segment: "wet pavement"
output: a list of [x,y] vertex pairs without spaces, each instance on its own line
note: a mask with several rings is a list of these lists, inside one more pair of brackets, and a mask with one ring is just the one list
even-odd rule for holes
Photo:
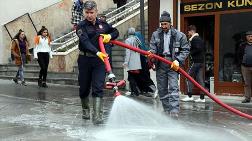
[[[15,85],[12,81],[4,80],[0,80],[0,140],[9,141],[64,141],[82,141],[80,140],[95,141],[113,140],[128,141],[134,140],[143,141],[154,141],[177,140],[175,141],[193,140],[197,141],[204,140],[216,140],[217,137],[221,140],[237,140],[252,141],[252,121],[233,114],[208,99],[206,103],[189,103],[181,102],[181,112],[179,116],[179,120],[175,121],[161,114],[162,110],[160,102],[154,99],[141,96],[124,100],[117,99],[113,106],[114,100],[111,91],[106,91],[104,99],[105,119],[105,124],[98,126],[94,126],[90,120],[86,121],[81,119],[81,107],[78,95],[78,87],[57,85],[49,85],[49,88],[38,88],[35,83],[28,83],[28,86]],[[219,96],[223,101],[247,113],[252,114],[252,103],[246,104],[240,104],[242,97],[235,97]],[[114,125],[112,129],[107,126]]]

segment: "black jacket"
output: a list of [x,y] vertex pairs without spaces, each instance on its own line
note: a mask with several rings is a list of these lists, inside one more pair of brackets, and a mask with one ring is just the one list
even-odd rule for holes
[[190,42],[191,46],[190,50],[190,54],[192,58],[192,61],[195,63],[204,63],[205,47],[203,40],[198,36],[194,36]]
[[237,50],[236,53],[236,57],[237,63],[240,67],[241,64],[247,67],[252,67],[252,45],[251,45],[247,43],[241,43],[241,44]]
[[106,22],[96,19],[96,22],[94,26],[91,22],[90,22],[86,20],[81,21],[77,26],[76,33],[77,31],[77,35],[79,38],[79,49],[80,51],[93,53],[94,55],[99,51],[100,51],[98,40],[98,38],[100,35],[101,34],[110,34],[112,38],[111,38],[112,40],[116,39],[119,35],[118,29],[114,28]]

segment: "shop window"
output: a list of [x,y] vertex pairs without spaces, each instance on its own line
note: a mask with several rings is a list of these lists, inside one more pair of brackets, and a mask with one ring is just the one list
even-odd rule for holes
[[244,33],[249,30],[252,30],[252,12],[242,12],[244,13],[226,14],[221,15],[220,20],[220,34],[219,55],[219,81],[230,82],[240,82],[242,81],[242,77],[241,73],[240,64],[237,63],[237,57],[236,50],[243,41],[244,43]]

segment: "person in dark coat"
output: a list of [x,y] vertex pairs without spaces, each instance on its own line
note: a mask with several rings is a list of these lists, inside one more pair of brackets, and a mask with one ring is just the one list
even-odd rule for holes
[[[203,41],[199,35],[196,31],[196,26],[194,25],[190,25],[188,28],[188,36],[190,37],[189,40],[191,45],[190,52],[190,57],[191,55],[190,62],[191,66],[190,66],[188,74],[194,77],[200,85],[204,87],[204,60],[205,50],[205,46]],[[187,85],[188,89],[187,90],[187,94],[188,96],[181,100],[184,101],[190,101],[201,102],[205,102],[204,96],[204,92],[200,92],[200,98],[195,100],[193,99],[192,94],[193,84],[191,81],[187,80]]]
[[118,30],[107,23],[98,19],[97,16],[98,11],[96,2],[92,0],[87,0],[84,4],[84,11],[85,20],[81,21],[77,26],[76,32],[79,39],[79,51],[80,49],[78,60],[78,64],[79,74],[78,79],[80,88],[79,91],[79,95],[81,100],[83,113],[82,118],[87,120],[90,119],[89,97],[90,89],[91,87],[92,89],[93,105],[92,120],[94,124],[101,124],[103,121],[103,90],[105,83],[105,79],[106,73],[105,69],[104,60],[107,56],[107,54],[102,53],[99,48],[98,37],[101,36],[103,37],[103,43],[108,43],[112,39],[116,39],[119,35]]
[[29,49],[29,44],[24,31],[20,29],[18,33],[17,33],[12,41],[11,52],[12,53],[14,57],[15,63],[18,67],[18,70],[15,77],[14,76],[13,80],[17,85],[18,83],[18,79],[22,80],[21,81],[21,84],[25,86],[27,85],[24,79],[24,66],[27,62],[28,61],[27,59],[28,57],[26,56],[30,56]]
[[237,50],[237,57],[238,63],[241,67],[241,69],[245,85],[244,86],[244,93],[245,91],[244,97],[245,97],[243,101],[242,99],[242,103],[249,103],[251,100],[251,96],[252,78],[252,31],[248,31],[245,33],[246,37],[246,42],[241,44],[240,46]]
[[119,8],[123,6],[127,3],[127,0],[113,0],[114,3],[117,4],[117,8]]

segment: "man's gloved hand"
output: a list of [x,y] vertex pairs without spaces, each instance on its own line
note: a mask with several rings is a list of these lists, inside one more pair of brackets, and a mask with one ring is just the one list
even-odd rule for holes
[[103,43],[108,43],[110,41],[111,37],[111,35],[109,34],[100,34],[103,38]]
[[104,58],[108,57],[108,55],[98,51],[96,54],[104,63]]
[[152,54],[151,50],[147,51],[148,53],[148,55],[145,55],[145,57],[150,58],[154,57],[153,56],[153,52]]
[[171,65],[171,69],[175,70],[173,71],[178,71],[179,67],[179,62],[176,60],[174,60]]

